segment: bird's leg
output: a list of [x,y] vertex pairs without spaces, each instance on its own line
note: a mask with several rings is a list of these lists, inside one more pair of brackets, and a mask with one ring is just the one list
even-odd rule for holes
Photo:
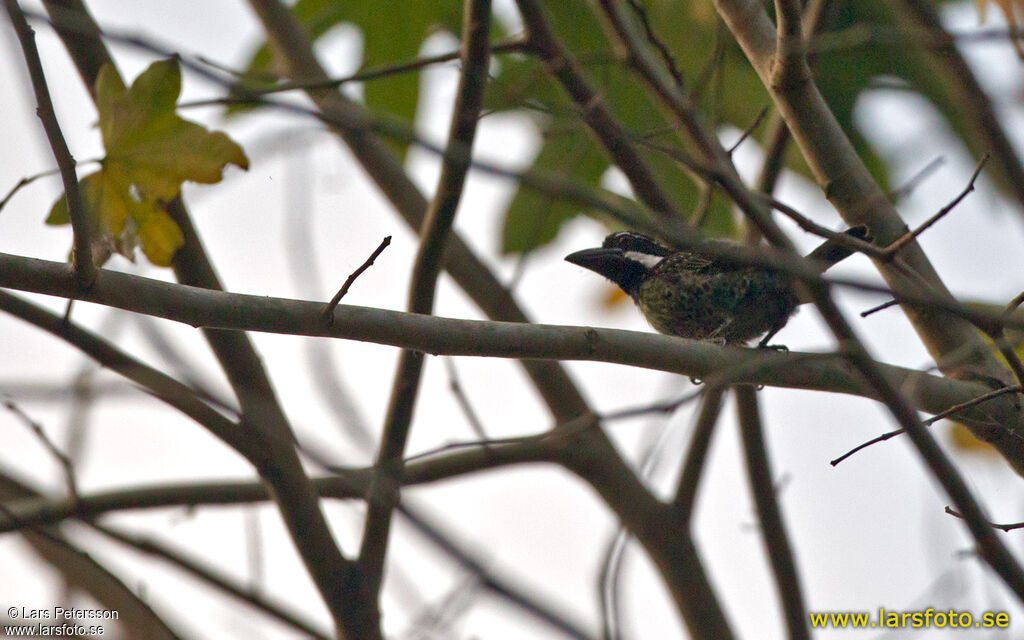
[[768,332],[759,342],[757,346],[758,349],[765,349],[788,352],[789,350],[787,346],[779,344],[775,345],[768,344],[768,341],[782,329],[784,325],[784,323],[771,327]]
[[724,337],[720,337],[720,335],[732,322],[732,317],[723,322],[713,331],[706,336],[703,340],[714,342],[717,344],[724,344],[728,342]]

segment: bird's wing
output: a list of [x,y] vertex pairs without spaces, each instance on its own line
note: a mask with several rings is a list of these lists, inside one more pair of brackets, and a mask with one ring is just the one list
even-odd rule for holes
[[710,257],[688,252],[681,252],[673,256],[673,261],[677,267],[683,270],[691,272],[707,272],[714,262]]

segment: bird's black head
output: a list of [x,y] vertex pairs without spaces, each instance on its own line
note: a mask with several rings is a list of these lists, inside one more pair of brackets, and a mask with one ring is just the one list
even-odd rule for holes
[[593,271],[616,283],[630,296],[635,296],[640,285],[648,276],[651,270],[665,257],[671,254],[671,250],[657,243],[654,239],[641,234],[630,232],[617,232],[607,236],[601,247],[579,251],[566,256],[565,260]]

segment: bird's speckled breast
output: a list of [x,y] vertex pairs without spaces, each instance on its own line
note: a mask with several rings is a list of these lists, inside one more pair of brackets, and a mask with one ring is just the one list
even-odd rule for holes
[[742,343],[783,326],[796,308],[797,299],[789,280],[776,273],[754,269],[715,269],[713,264],[697,267],[685,256],[670,257],[657,266],[636,292],[636,302],[650,324],[659,332],[694,339],[723,341],[729,343]]

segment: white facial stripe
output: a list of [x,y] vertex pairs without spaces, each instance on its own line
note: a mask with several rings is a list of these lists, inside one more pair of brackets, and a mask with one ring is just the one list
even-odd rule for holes
[[631,251],[627,251],[623,253],[626,258],[639,263],[650,269],[654,267],[663,260],[663,257],[640,252]]

